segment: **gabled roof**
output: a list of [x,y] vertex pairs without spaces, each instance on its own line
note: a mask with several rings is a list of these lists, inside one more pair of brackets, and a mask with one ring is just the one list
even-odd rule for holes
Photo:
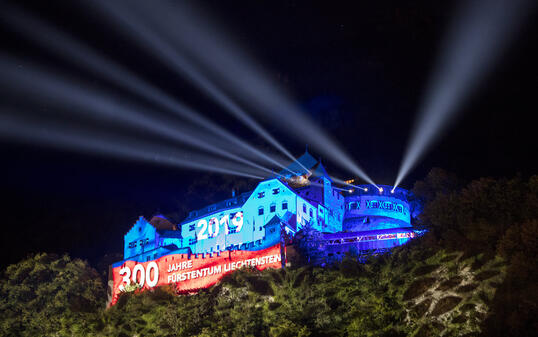
[[[292,175],[304,175],[308,173],[308,171],[304,169],[306,168],[309,170],[313,168],[318,162],[307,150],[305,153],[294,162],[287,166],[287,169],[283,169],[280,174],[288,177]],[[289,171],[296,172],[293,174]]]
[[290,227],[293,231],[297,231],[297,215],[289,211],[287,211],[281,219],[282,223],[283,222]]
[[280,225],[280,223],[282,223],[294,231],[298,230],[297,229],[296,222],[296,215],[288,211],[283,215],[282,219],[276,215],[271,218],[263,227],[269,227],[273,225]]
[[158,214],[153,216],[149,222],[158,230],[177,230],[177,226],[172,223],[168,218],[161,214]]
[[316,177],[324,177],[330,181],[333,182],[332,180],[326,171],[324,167],[320,161],[313,171],[313,176]]
[[281,220],[277,215],[275,215],[262,227],[268,227],[276,224],[280,224]]
[[139,216],[138,220],[133,225],[124,236],[125,237],[129,236],[132,232],[133,233],[137,234],[139,232],[135,232],[135,228],[140,228],[140,229],[146,226],[147,223],[149,226],[154,228],[154,226],[149,223],[143,216]]

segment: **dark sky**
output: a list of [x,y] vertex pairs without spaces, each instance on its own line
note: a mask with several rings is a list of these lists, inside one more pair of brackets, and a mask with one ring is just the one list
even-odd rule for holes
[[[203,5],[248,53],[266,69],[279,86],[293,95],[296,100],[364,169],[377,183],[393,184],[409,137],[415,114],[424,96],[442,39],[457,6],[457,2],[407,1],[273,1],[269,2],[247,1],[209,1]],[[2,265],[15,262],[30,252],[43,251],[64,252],[96,262],[104,253],[121,252],[123,235],[140,215],[150,216],[156,212],[182,212],[228,196],[233,185],[246,190],[252,181],[216,175],[12,142],[0,138],[2,208]],[[410,187],[433,167],[442,167],[468,180],[482,176],[507,177],[520,173],[526,176],[537,173],[538,143],[536,139],[536,91],[538,83],[536,39],[538,26],[527,24],[521,30],[486,79],[458,111],[460,117],[404,181],[402,187]],[[191,105],[236,134],[264,149],[271,149],[261,139],[235,121],[188,83],[172,75],[166,66],[119,33],[110,22],[81,2],[64,1],[44,2],[15,1],[9,4],[37,16],[127,67],[148,81]],[[85,69],[74,66],[19,35],[4,22],[0,22],[2,54],[80,79],[121,96],[124,92]],[[305,145],[284,134],[275,125],[263,125],[297,156],[304,151]],[[1,101],[13,108],[38,109],[25,99],[8,97],[1,88]],[[345,179],[347,173],[327,160],[328,170]],[[537,22],[535,12],[529,21]],[[1,80],[2,86],[10,85]]]

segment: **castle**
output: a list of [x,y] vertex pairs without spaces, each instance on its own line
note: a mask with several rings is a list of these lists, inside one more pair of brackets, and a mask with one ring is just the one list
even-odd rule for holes
[[280,241],[282,229],[290,238],[307,225],[322,233],[325,242],[333,254],[343,253],[347,246],[354,245],[357,250],[387,249],[404,243],[415,235],[411,222],[411,211],[408,200],[409,193],[400,187],[393,190],[388,185],[379,190],[373,186],[363,185],[345,190],[333,186],[333,181],[322,164],[306,151],[303,155],[276,176],[260,182],[255,189],[191,212],[181,223],[175,224],[164,216],[158,214],[148,221],[141,217],[124,237],[124,259],[145,262],[173,253],[192,254],[211,254],[233,250],[260,250],[271,246]]
[[[348,189],[336,188],[321,162],[307,152],[273,177],[261,181],[255,189],[191,212],[183,221],[177,224],[162,215],[156,215],[148,221],[142,216],[124,236],[124,259],[111,265],[109,276],[109,306],[116,303],[121,293],[135,289],[147,289],[164,285],[173,285],[177,293],[189,293],[214,285],[226,274],[244,267],[260,269],[285,267],[287,261],[287,252],[296,251],[297,243],[313,242],[316,247],[316,259],[309,262],[321,264],[338,260],[351,251],[366,255],[385,251],[403,244],[417,235],[411,224],[412,215],[418,212],[409,206],[409,192],[400,188],[392,189],[388,186],[346,185]],[[317,233],[315,240],[305,233]]]

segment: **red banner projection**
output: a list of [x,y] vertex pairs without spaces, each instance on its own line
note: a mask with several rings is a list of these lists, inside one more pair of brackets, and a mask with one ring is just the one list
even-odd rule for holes
[[220,256],[206,257],[191,255],[190,259],[184,254],[171,254],[152,261],[144,262],[126,261],[120,266],[113,268],[113,289],[111,305],[115,304],[119,295],[127,287],[135,283],[139,284],[143,290],[167,284],[175,284],[177,291],[182,292],[191,291],[212,286],[225,275],[239,268],[251,266],[261,270],[268,268],[281,268],[282,264],[281,258],[280,243],[271,247],[257,251],[246,251],[240,250],[228,252],[222,252]]

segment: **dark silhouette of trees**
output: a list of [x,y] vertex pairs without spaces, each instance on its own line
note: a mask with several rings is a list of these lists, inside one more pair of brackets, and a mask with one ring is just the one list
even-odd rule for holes
[[67,336],[79,334],[87,334],[92,331],[97,322],[99,308],[105,307],[102,299],[106,298],[105,290],[97,272],[84,261],[76,259],[72,260],[67,256],[59,256],[52,254],[37,254],[7,268],[5,272],[5,277],[0,280],[0,332],[1,336]]

